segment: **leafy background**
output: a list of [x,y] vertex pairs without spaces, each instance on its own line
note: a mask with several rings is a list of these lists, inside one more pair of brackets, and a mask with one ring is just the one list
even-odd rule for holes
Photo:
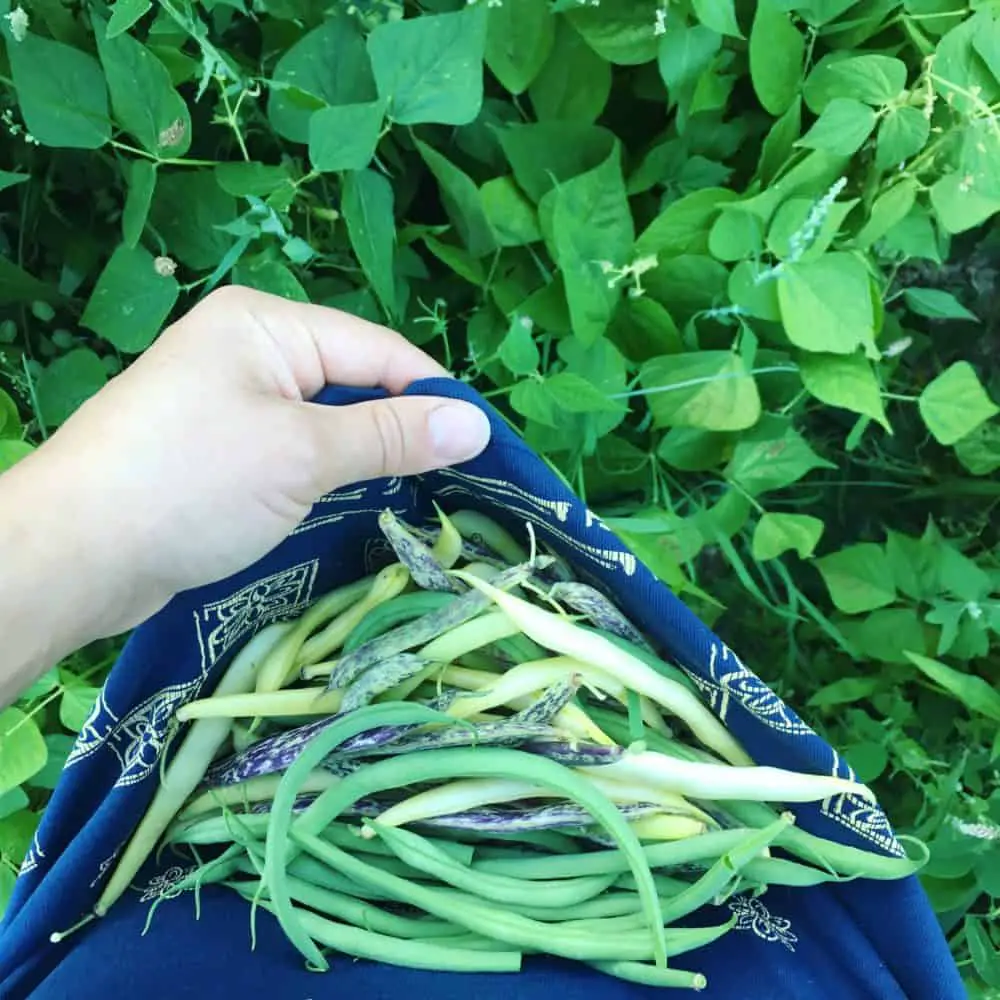
[[[897,827],[930,841],[933,856],[923,878],[974,998],[1000,997],[1000,692],[997,687],[1000,575],[995,509],[1000,495],[997,214],[1000,209],[1000,26],[996,4],[941,0],[572,0],[199,0],[31,0],[0,3],[0,470],[20,459],[210,289],[231,282],[339,308],[395,327],[475,384],[661,577],[873,782]],[[61,764],[119,644],[95,644],[57,666],[0,718],[0,900],[4,899]]]

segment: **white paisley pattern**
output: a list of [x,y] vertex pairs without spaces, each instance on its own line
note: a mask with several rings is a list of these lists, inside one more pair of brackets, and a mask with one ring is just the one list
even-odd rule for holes
[[791,931],[791,923],[788,919],[772,915],[759,899],[743,895],[732,897],[728,904],[729,909],[736,917],[735,930],[749,931],[764,941],[780,943],[793,953],[799,937]]
[[102,747],[110,735],[119,718],[106,702],[103,688],[99,693],[88,717],[80,731],[65,764],[67,768],[88,757]]
[[249,635],[274,622],[297,616],[310,602],[320,560],[314,559],[273,574],[244,587],[227,598],[205,605],[195,616],[198,642],[201,649],[203,672],[210,668],[231,649]]
[[20,867],[19,874],[23,876],[39,867],[39,865],[45,858],[45,854],[40,845],[37,830],[23,859]]
[[139,900],[140,903],[150,902],[160,897],[169,891],[175,885],[197,870],[197,865],[186,868],[174,866],[153,877],[143,890]]

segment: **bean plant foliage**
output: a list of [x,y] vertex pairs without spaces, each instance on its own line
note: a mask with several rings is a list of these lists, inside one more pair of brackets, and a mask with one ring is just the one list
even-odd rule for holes
[[[1000,996],[1000,690],[1000,566],[993,514],[1000,492],[995,217],[1000,208],[1000,14],[995,4],[942,0],[205,0],[0,0],[0,471],[23,457],[205,293],[229,282],[338,308],[397,328],[476,386],[672,588],[723,635],[874,784],[897,826],[929,840],[933,857],[923,878],[975,998]],[[116,648],[114,643],[89,648],[52,671],[0,719],[0,897],[5,896],[58,771]]]

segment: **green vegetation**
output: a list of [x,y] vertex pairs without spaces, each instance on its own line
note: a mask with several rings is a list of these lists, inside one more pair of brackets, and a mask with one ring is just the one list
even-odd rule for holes
[[[476,385],[648,564],[836,747],[876,790],[898,828],[928,842],[932,857],[922,876],[976,998],[1000,990],[999,565],[994,511],[1000,495],[995,215],[1000,207],[1000,22],[992,6],[932,0],[428,0],[421,4],[374,0],[119,0],[115,3],[0,0],[0,469],[16,461],[210,289],[229,281],[336,307],[394,326]],[[5,893],[66,752],[116,648],[103,643],[62,664],[0,718],[0,897]]]

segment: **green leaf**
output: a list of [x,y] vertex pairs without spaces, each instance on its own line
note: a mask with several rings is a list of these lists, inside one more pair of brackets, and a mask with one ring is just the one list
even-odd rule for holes
[[983,106],[995,103],[1000,97],[1000,83],[974,48],[974,40],[983,33],[992,33],[994,21],[991,11],[983,7],[970,17],[959,21],[938,43],[934,57],[933,87],[961,115],[972,116]]
[[884,663],[907,664],[903,649],[926,652],[926,628],[913,608],[887,608],[874,611],[860,619],[838,621],[838,626],[849,641],[861,654]]
[[794,152],[794,145],[801,133],[802,102],[800,97],[796,96],[786,110],[772,126],[763,143],[758,169],[758,177],[766,184],[771,184]]
[[908,215],[915,202],[917,191],[917,182],[912,178],[904,178],[878,196],[873,203],[868,220],[853,242],[860,249],[867,250]]
[[116,0],[111,9],[111,15],[105,30],[106,38],[112,39],[126,32],[144,16],[152,7],[151,0]]
[[510,176],[504,176],[487,181],[480,190],[483,210],[488,224],[500,246],[520,246],[541,240],[542,236],[534,206],[524,195]]
[[268,117],[272,126],[279,135],[288,140],[305,144],[309,142],[309,126],[312,113],[325,105],[356,104],[374,101],[378,96],[363,33],[357,21],[344,12],[329,17],[284,52],[278,60],[273,72],[271,94],[267,107]]
[[879,383],[871,363],[860,353],[845,355],[818,353],[804,353],[798,359],[803,384],[807,391],[818,400],[830,406],[840,407],[872,418],[887,430],[891,430],[885,411]]
[[150,212],[150,222],[165,242],[167,253],[194,270],[207,271],[216,267],[223,259],[233,244],[234,238],[221,229],[236,219],[236,201],[218,186],[212,172],[190,171],[168,173],[160,170]]
[[681,336],[671,315],[659,302],[646,296],[637,297],[625,296],[614,313],[608,333],[609,338],[632,363],[640,363],[657,356],[682,352]]
[[973,476],[987,476],[1000,469],[1000,424],[993,422],[986,422],[981,424],[973,431],[956,442],[954,446],[956,458]]
[[857,614],[883,607],[895,601],[896,593],[891,567],[884,551],[880,546],[870,543],[859,543],[818,559],[816,563],[836,607],[845,614]]
[[673,256],[705,253],[709,248],[709,235],[715,222],[726,203],[735,201],[738,197],[735,192],[720,188],[706,188],[686,195],[673,202],[651,222],[636,240],[635,251],[637,255]]
[[728,210],[723,209],[714,222],[709,233],[707,250],[719,261],[732,262],[758,257],[764,246],[764,236],[763,225],[759,217],[754,214],[742,211],[738,208]]
[[558,420],[554,402],[543,381],[538,378],[530,378],[518,382],[513,388],[509,397],[512,408],[527,419],[535,421],[549,427],[556,428]]
[[18,440],[0,440],[0,472],[7,470],[34,450],[33,446],[27,442]]
[[241,260],[234,265],[232,273],[232,284],[251,288],[294,301],[308,302],[309,298],[301,284],[288,267],[278,261],[268,260],[259,260],[251,262]]
[[653,29],[656,23],[656,12],[663,0],[602,0],[598,5],[572,5],[565,15],[594,51],[607,62],[618,65],[637,65],[653,61],[657,54],[657,38]]
[[385,112],[385,104],[381,100],[358,104],[330,106],[314,112],[309,122],[309,159],[314,170],[325,172],[362,169],[367,167],[375,153]]
[[0,714],[0,794],[4,794],[27,781],[45,765],[48,751],[41,733],[34,719],[15,707],[9,707]]
[[78,348],[54,361],[44,369],[37,378],[36,389],[38,408],[46,425],[50,427],[57,427],[70,417],[75,410],[104,386],[107,381],[107,372],[100,358],[90,349]]
[[941,547],[927,534],[922,538],[916,538],[890,530],[886,533],[886,553],[896,586],[900,592],[916,601],[930,601],[941,589],[940,577]]
[[61,671],[64,687],[59,706],[59,720],[65,728],[75,733],[81,730],[89,717],[101,688],[79,681],[75,676],[65,671]]
[[906,85],[907,70],[904,62],[893,57],[872,53],[845,57],[838,52],[822,58],[811,71],[804,84],[803,93],[806,103],[815,113],[820,114],[836,99],[851,99],[878,107],[889,103],[901,95]]
[[908,660],[937,685],[966,707],[970,712],[982,715],[996,722],[1000,722],[1000,693],[981,677],[954,669],[937,660],[905,650]]
[[679,326],[687,323],[696,313],[713,307],[724,299],[729,274],[724,266],[707,255],[686,254],[661,260],[657,267],[643,275],[643,285],[649,295],[667,308]]
[[778,282],[770,280],[760,280],[764,268],[755,261],[740,261],[733,269],[729,276],[727,293],[732,303],[740,308],[749,316],[773,322],[780,321],[781,317],[778,296]]
[[0,856],[9,859],[22,859],[30,846],[41,817],[39,813],[35,813],[28,809],[24,809],[0,821]]
[[887,171],[897,168],[922,150],[930,137],[930,122],[921,109],[910,106],[902,106],[889,111],[880,124],[876,144],[876,168],[882,171]]
[[749,40],[749,61],[751,82],[755,93],[763,108],[774,117],[782,116],[793,105],[801,87],[805,55],[805,40],[793,24],[789,15],[771,0],[762,0],[757,5]]
[[665,32],[661,35],[658,57],[658,65],[661,77],[668,90],[672,104],[679,104],[692,93],[700,78],[708,69],[721,46],[721,35],[700,24],[688,25],[679,19],[668,19]]
[[376,295],[389,316],[397,317],[397,309],[394,273],[395,242],[394,197],[391,183],[381,174],[367,168],[362,171],[350,172],[346,175],[343,186],[342,211],[351,243],[363,271],[370,282]]
[[6,19],[0,19],[7,45],[7,53],[22,115],[28,132],[42,145],[57,148],[98,149],[108,141],[111,134],[107,90],[101,66],[92,56],[73,47],[31,32],[20,42],[12,42]]
[[501,362],[514,376],[527,376],[537,371],[540,361],[540,353],[532,335],[533,325],[529,318],[516,316],[511,321],[508,331],[499,347],[498,355]]
[[974,369],[968,362],[960,361],[954,363],[929,383],[918,398],[918,408],[926,426],[934,438],[942,445],[952,445],[976,429],[979,425],[1000,413],[1000,408],[989,398]]
[[624,265],[634,240],[633,222],[622,175],[619,148],[616,142],[609,156],[596,168],[562,183],[544,196],[539,206],[542,227],[564,280],[574,334],[585,343],[591,343],[606,331],[620,293],[602,272],[602,261],[620,267]]
[[859,150],[874,130],[877,120],[874,110],[862,102],[849,98],[834,98],[826,106],[820,116],[803,138],[799,140],[798,145],[808,148],[822,150],[836,155],[849,156]]
[[137,354],[145,350],[156,338],[179,296],[179,284],[172,275],[158,274],[152,255],[142,247],[119,246],[114,252],[98,279],[80,321],[81,325],[95,332],[124,353]]
[[559,18],[551,53],[527,90],[538,121],[559,121],[591,123],[597,119],[607,104],[612,85],[612,65],[597,54],[572,27],[568,21]]
[[485,211],[479,190],[470,177],[430,146],[414,138],[415,146],[438,183],[445,209],[463,243],[474,257],[486,256],[497,248],[497,239]]
[[511,124],[498,131],[498,138],[519,185],[536,204],[549,191],[557,185],[596,168],[606,161],[616,147],[617,140],[613,134],[604,128],[569,122],[547,122],[535,124]]
[[29,805],[29,798],[19,785],[0,796],[0,821],[16,813]]
[[736,15],[734,0],[692,0],[692,6],[696,17],[705,26],[720,34],[738,38],[744,38],[739,26]]
[[380,24],[369,34],[368,47],[379,95],[389,103],[389,115],[397,124],[410,125],[428,123],[463,125],[473,121],[479,113],[483,98],[483,64],[486,36],[486,4],[476,4],[454,13],[424,15]]
[[565,371],[548,377],[545,382],[546,387],[555,404],[570,413],[621,413],[627,408],[622,401],[611,399],[589,380],[573,372]]
[[780,206],[775,214],[767,235],[767,245],[773,254],[783,260],[791,257],[797,260],[808,261],[820,257],[829,247],[841,231],[844,221],[857,203],[854,199],[846,201],[835,201],[829,207],[818,230],[810,220],[815,212],[815,200],[806,198],[791,198]]
[[821,468],[836,469],[835,465],[817,455],[793,426],[790,418],[765,413],[754,427],[745,432],[737,443],[726,471],[727,478],[735,483],[752,497],[771,491],[781,489],[797,481],[814,469]]
[[189,151],[191,140],[191,121],[187,104],[175,90],[166,67],[150,50],[125,32],[108,39],[105,33],[105,22],[95,17],[97,49],[109,89],[114,116],[123,129],[130,134],[150,153],[172,157],[182,157]]
[[966,177],[959,173],[951,173],[939,178],[931,187],[930,194],[931,204],[942,227],[951,234],[962,233],[980,226],[1000,211],[1000,198],[983,195],[967,183]]
[[776,558],[788,551],[794,550],[801,559],[807,559],[812,554],[824,531],[824,525],[821,520],[809,515],[766,512],[762,515],[755,528],[752,541],[752,554],[754,559],[760,562]]
[[22,427],[16,402],[8,393],[0,388],[0,438],[20,438],[22,431]]
[[733,444],[733,435],[729,434],[704,431],[696,428],[676,427],[669,430],[660,443],[657,449],[657,456],[670,467],[684,471],[707,471],[722,465]]
[[982,920],[967,913],[963,924],[971,958],[977,973],[989,987],[1000,987],[1000,950],[992,942],[988,932],[984,927]]
[[523,93],[536,78],[550,56],[556,34],[556,18],[545,5],[534,0],[506,0],[501,4],[488,9],[485,51],[485,63],[506,90],[515,95]]
[[123,242],[126,247],[133,248],[137,246],[144,230],[149,213],[156,184],[157,168],[153,162],[143,159],[136,159],[130,163],[128,189],[122,215],[122,224]]
[[785,265],[784,272],[777,281],[781,318],[790,341],[804,350],[841,354],[853,354],[859,346],[873,349],[874,335],[874,318],[868,274],[864,264],[860,259],[848,253],[826,253],[818,260]]
[[74,737],[59,732],[45,736],[45,741],[48,751],[48,759],[46,764],[30,781],[31,787],[53,790],[56,786],[63,772],[67,758],[73,749],[76,741]]
[[229,195],[239,198],[251,195],[264,198],[292,184],[292,180],[285,165],[272,165],[251,161],[234,161],[217,164],[214,170],[215,179],[219,187]]
[[880,689],[883,682],[879,677],[844,677],[823,686],[812,695],[806,703],[809,708],[821,708],[853,704],[862,699],[869,697]]
[[882,238],[878,246],[879,251],[890,258],[901,259],[924,259],[938,264],[942,263],[938,236],[929,211],[917,201],[904,218],[891,227]]
[[640,368],[640,381],[656,427],[675,426],[696,427],[712,431],[741,431],[753,426],[761,415],[760,397],[753,378],[747,372],[742,358],[733,352],[708,350],[695,353],[677,354],[651,359]]
[[940,289],[909,287],[904,292],[904,299],[910,310],[919,315],[935,319],[955,319],[979,322],[978,317],[967,309],[950,293]]
[[0,191],[24,182],[30,179],[30,175],[26,173],[12,172],[4,170],[0,170]]

